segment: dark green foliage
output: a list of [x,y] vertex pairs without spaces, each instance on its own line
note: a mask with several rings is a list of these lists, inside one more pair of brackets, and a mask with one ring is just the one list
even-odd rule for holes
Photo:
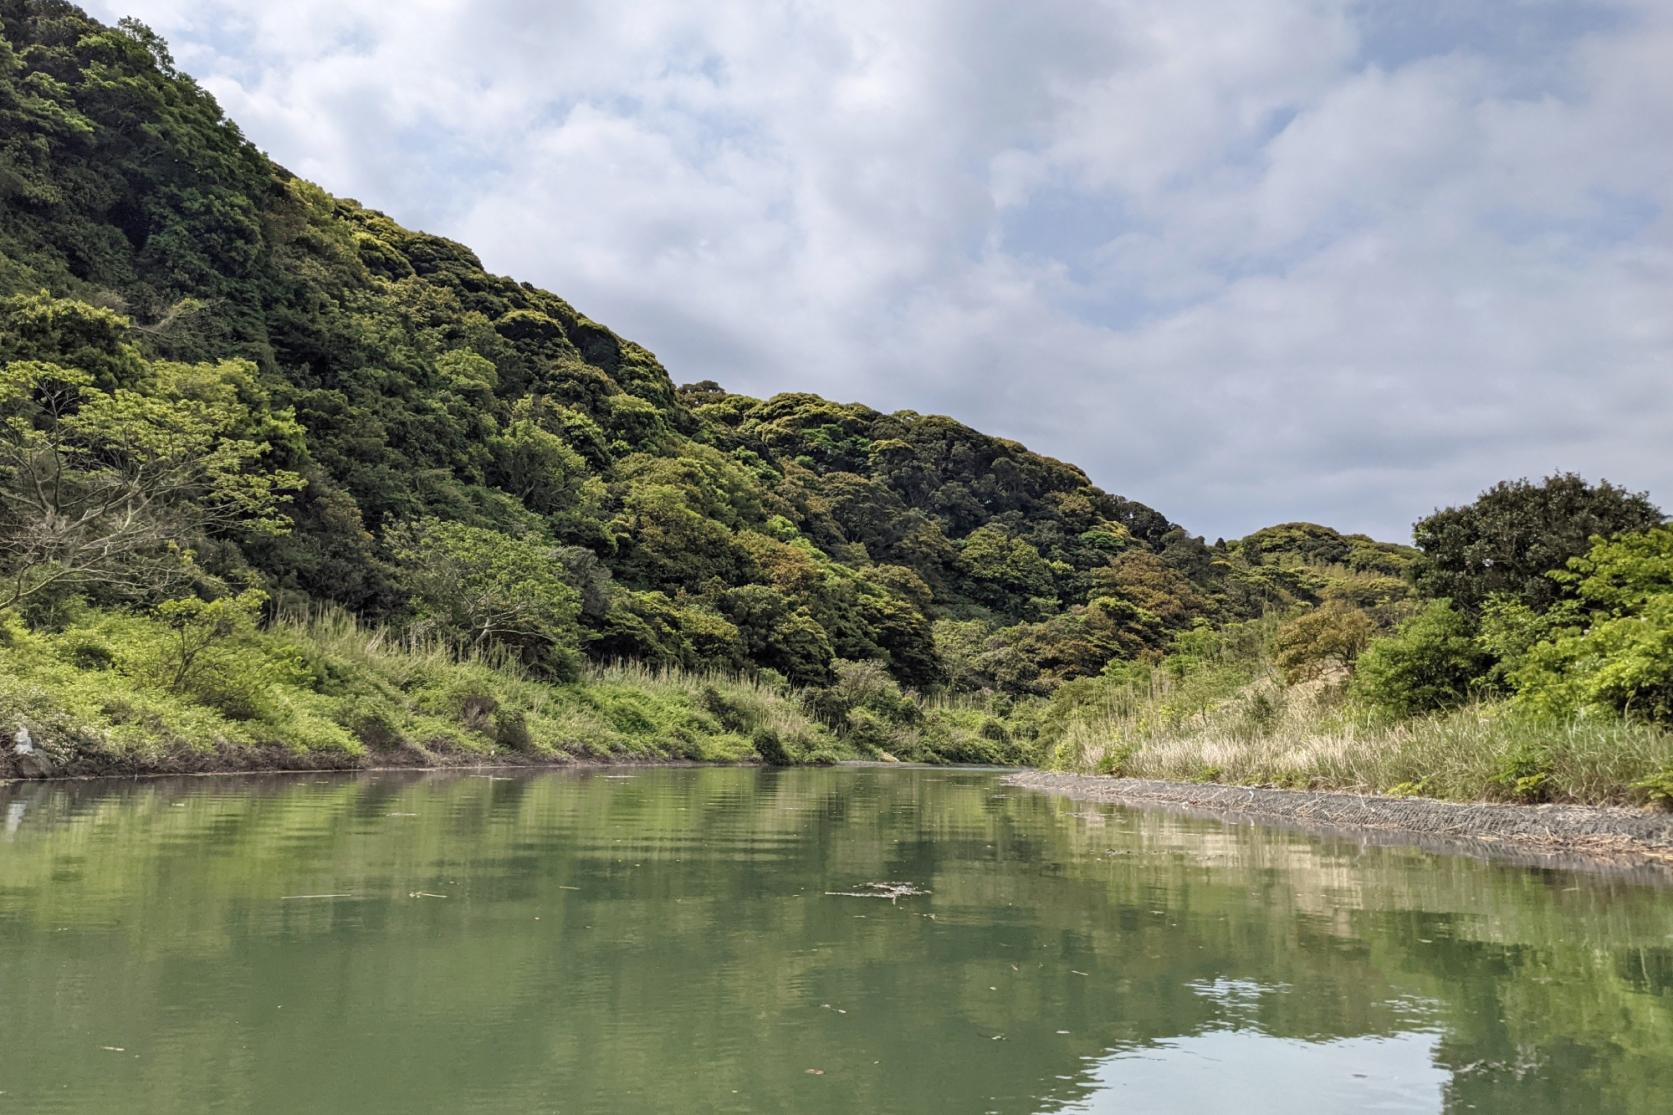
[[[808,690],[804,698],[811,712],[821,721],[838,730],[851,726],[857,713],[863,713],[887,725],[912,724],[919,716],[919,706],[908,697],[890,675],[876,663],[839,660],[834,666],[832,683],[822,688]],[[871,741],[881,746],[882,741]]]
[[724,695],[714,685],[710,684],[702,687],[699,693],[699,704],[705,711],[714,716],[718,723],[727,731],[744,732],[750,727],[748,715],[740,704]]
[[752,745],[756,753],[764,763],[770,766],[788,766],[793,764],[794,759],[777,730],[771,727],[761,727],[754,732],[752,739]]
[[1415,524],[1414,537],[1425,558],[1417,568],[1417,585],[1427,596],[1451,598],[1456,606],[1474,614],[1491,594],[1508,594],[1541,612],[1560,598],[1562,586],[1545,574],[1563,568],[1569,559],[1585,554],[1593,539],[1658,526],[1664,517],[1643,492],[1635,494],[1605,481],[1593,486],[1574,473],[1561,473],[1534,484],[1526,480],[1500,482],[1469,505],[1440,510]]

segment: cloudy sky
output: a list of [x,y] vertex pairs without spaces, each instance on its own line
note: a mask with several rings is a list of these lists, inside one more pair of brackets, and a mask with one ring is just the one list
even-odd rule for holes
[[1144,500],[1211,539],[1298,517],[1405,540],[1412,519],[1506,477],[1572,469],[1673,498],[1673,0],[710,0],[97,0],[94,13],[148,21],[258,145],[292,170],[415,226],[468,242],[492,269],[543,285],[658,354],[679,383],[708,378],[752,395],[804,389],[884,408],[942,412],[1080,465],[1104,488]]

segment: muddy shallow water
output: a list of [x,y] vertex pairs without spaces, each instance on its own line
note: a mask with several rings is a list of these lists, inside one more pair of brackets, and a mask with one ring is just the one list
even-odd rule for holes
[[994,771],[645,769],[370,775],[0,785],[0,1110],[25,1112],[982,1111],[1661,1111],[1673,1089],[1673,890],[1638,878],[1485,862],[1463,856],[1069,800],[1005,785]]

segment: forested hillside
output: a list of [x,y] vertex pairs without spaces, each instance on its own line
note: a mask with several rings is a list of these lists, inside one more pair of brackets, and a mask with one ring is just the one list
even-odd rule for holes
[[[761,402],[704,383],[678,390],[655,357],[545,292],[486,271],[467,247],[416,232],[292,176],[259,154],[143,27],[102,28],[68,5],[5,3],[3,217],[0,229],[3,359],[92,370],[94,391],[161,387],[185,363],[230,392],[247,428],[226,429],[266,448],[248,463],[272,476],[273,530],[222,521],[198,544],[197,579],[263,584],[278,606],[329,599],[366,616],[475,627],[475,638],[513,641],[530,657],[551,657],[577,642],[593,657],[698,666],[773,667],[799,683],[828,681],[833,658],[880,660],[904,684],[930,687],[945,679],[929,624],[947,614],[1002,628],[1146,590],[1178,601],[1159,618],[1111,607],[1087,622],[1116,647],[1158,646],[1165,630],[1198,615],[1245,613],[1259,604],[1227,587],[1210,551],[1153,510],[1095,489],[1080,471],[943,418],[884,413],[792,393]],[[549,568],[552,614],[505,631],[452,611],[417,573],[482,550],[531,545]]]
[[[160,390],[183,363],[230,392],[246,440],[265,448],[248,462],[272,476],[271,512],[213,525],[192,572],[200,580],[262,583],[278,605],[329,599],[368,617],[474,625],[478,639],[513,640],[534,658],[578,642],[592,657],[697,666],[773,667],[800,684],[828,681],[833,658],[879,660],[903,683],[924,688],[947,680],[929,624],[951,615],[1038,641],[1023,625],[1070,613],[1075,633],[1098,644],[1082,667],[1095,671],[1112,652],[1160,646],[1168,630],[1198,618],[1253,614],[1264,601],[1226,576],[1213,551],[1151,509],[1096,489],[1079,470],[940,417],[880,412],[795,393],[757,401],[704,382],[677,390],[657,359],[544,291],[489,273],[466,247],[403,227],[288,174],[259,154],[143,27],[102,28],[68,5],[6,3],[3,267],[3,359],[93,370],[92,390]],[[481,627],[417,581],[442,558],[536,544],[553,582],[550,626]]]
[[[11,678],[0,684],[0,723],[72,740],[91,765],[166,766],[183,747],[329,747],[355,761],[368,749],[622,753],[633,740],[651,753],[713,758],[895,751],[930,758],[1038,759],[1063,687],[1094,685],[1178,649],[1181,637],[1313,605],[1361,642],[1410,620],[1420,594],[1455,596],[1474,618],[1484,606],[1416,550],[1297,523],[1210,545],[1148,507],[1098,489],[1079,469],[939,416],[880,412],[799,392],[754,400],[706,382],[677,387],[655,356],[547,292],[488,271],[466,246],[419,232],[290,174],[257,151],[143,25],[103,26],[64,2],[0,0],[0,603]],[[1524,574],[1542,610],[1562,594],[1542,575],[1585,550],[1593,529],[1569,523]],[[1660,512],[1644,506],[1594,525],[1636,530],[1660,522]],[[677,691],[661,705],[644,696],[653,679]]]

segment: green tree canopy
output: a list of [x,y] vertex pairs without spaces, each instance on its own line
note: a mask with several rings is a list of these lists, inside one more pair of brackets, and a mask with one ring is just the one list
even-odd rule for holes
[[1642,493],[1633,493],[1604,481],[1593,486],[1574,473],[1559,473],[1536,484],[1522,480],[1497,483],[1471,504],[1437,511],[1414,525],[1415,542],[1425,557],[1418,569],[1418,586],[1427,596],[1451,598],[1455,605],[1473,614],[1491,594],[1507,592],[1539,611],[1551,606],[1561,595],[1561,585],[1545,575],[1588,551],[1593,538],[1647,529],[1663,522],[1662,512]]
[[577,623],[582,594],[565,579],[566,566],[550,544],[427,517],[391,528],[388,544],[411,589],[411,607],[417,622],[453,641],[476,649],[509,648],[530,664],[562,677],[571,671],[579,636]]
[[1529,646],[1510,675],[1523,701],[1548,711],[1569,714],[1589,708],[1604,709],[1673,724],[1673,526],[1663,526],[1601,542],[1552,577],[1571,586],[1581,604],[1542,639]]
[[1393,714],[1404,716],[1450,707],[1464,702],[1489,668],[1490,658],[1477,641],[1471,620],[1445,599],[1433,601],[1394,633],[1375,640],[1359,655],[1354,684],[1359,693]]
[[[215,535],[282,533],[290,526],[282,505],[303,485],[299,474],[270,465],[276,445],[301,440],[301,429],[286,411],[272,410],[249,362],[192,365],[134,359],[120,363],[121,380],[101,387],[99,375],[81,368],[42,360],[13,360],[0,370],[0,609],[50,589],[92,585],[135,593],[163,589],[189,575],[192,548]],[[72,357],[83,353],[80,343],[68,346]]]

